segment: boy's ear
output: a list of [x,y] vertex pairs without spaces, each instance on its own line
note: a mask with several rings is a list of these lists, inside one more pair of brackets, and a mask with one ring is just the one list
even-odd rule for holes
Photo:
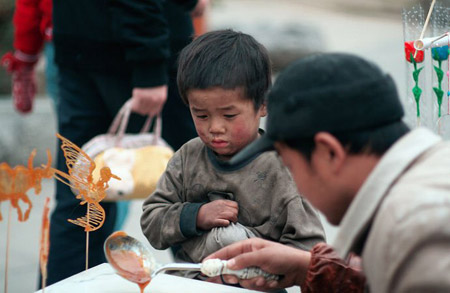
[[315,135],[314,139],[316,147],[315,146],[314,154],[320,167],[322,167],[335,174],[339,172],[343,166],[347,157],[347,154],[344,148],[337,138],[329,133],[325,132],[320,132]]

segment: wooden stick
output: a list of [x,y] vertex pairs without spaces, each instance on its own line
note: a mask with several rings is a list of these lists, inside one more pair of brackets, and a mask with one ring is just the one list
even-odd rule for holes
[[[86,233],[86,259],[85,270],[88,270],[88,260],[89,242],[89,229]],[[91,204],[87,203],[87,225],[89,225],[89,221],[90,205]]]
[[[419,39],[423,39],[424,35],[428,25],[429,21],[431,17],[432,11],[433,11],[436,0],[433,0],[430,6],[430,8],[428,12],[428,14],[425,21],[424,26],[423,28],[420,36]],[[417,52],[417,50],[416,50],[413,57],[416,58]]]
[[429,9],[427,17],[425,21],[423,29],[420,36],[420,39],[422,39],[424,35],[428,25],[429,21],[431,17],[432,11],[433,11],[436,0],[433,0],[430,6],[430,9]]
[[9,256],[9,252],[10,234],[11,219],[12,209],[12,204],[10,204],[9,207],[8,215],[7,232],[7,240],[6,249],[5,268],[5,279],[4,292],[7,293],[8,289],[8,270]]
[[85,266],[85,270],[88,270],[88,259],[89,243],[89,231],[87,231],[86,234],[86,257],[85,262],[86,262]]
[[42,275],[41,280],[42,278],[42,293],[45,293],[46,283],[46,277]]

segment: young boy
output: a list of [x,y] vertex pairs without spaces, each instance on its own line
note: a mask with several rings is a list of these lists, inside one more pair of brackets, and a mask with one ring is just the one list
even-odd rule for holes
[[298,193],[294,183],[288,172],[274,152],[255,156],[237,165],[230,166],[226,163],[231,157],[257,138],[262,132],[259,128],[260,118],[266,115],[265,94],[271,84],[270,62],[265,48],[249,35],[228,30],[207,33],[197,38],[181,52],[179,59],[178,84],[181,96],[190,109],[199,137],[188,142],[173,156],[155,191],[144,203],[140,226],[153,247],[163,249],[176,245],[182,245],[176,256],[179,261],[192,262],[201,262],[205,256],[233,242],[253,237],[260,237],[305,250],[311,249],[316,243],[325,241],[325,235],[317,213]]

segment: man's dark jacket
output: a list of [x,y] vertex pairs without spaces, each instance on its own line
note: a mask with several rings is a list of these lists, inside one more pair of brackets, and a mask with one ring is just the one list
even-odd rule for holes
[[170,1],[158,0],[54,0],[53,11],[55,58],[58,65],[70,68],[103,73],[109,73],[132,74],[133,87],[149,87],[167,84],[168,72],[174,70],[176,54],[191,41],[193,30],[189,12],[196,4],[198,0],[174,0]]

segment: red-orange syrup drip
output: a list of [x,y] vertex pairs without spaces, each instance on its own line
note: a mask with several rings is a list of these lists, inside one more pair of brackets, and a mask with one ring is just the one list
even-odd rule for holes
[[148,281],[144,283],[138,283],[138,285],[140,288],[140,292],[143,293],[144,293],[144,291],[145,287],[149,284],[151,280]]

